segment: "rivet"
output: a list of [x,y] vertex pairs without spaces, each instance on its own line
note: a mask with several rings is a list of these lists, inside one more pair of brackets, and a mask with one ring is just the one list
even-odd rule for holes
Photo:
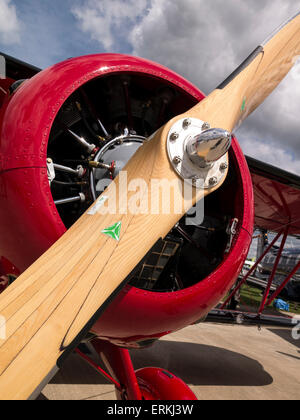
[[170,139],[171,141],[175,141],[179,138],[179,134],[175,132],[170,135]]

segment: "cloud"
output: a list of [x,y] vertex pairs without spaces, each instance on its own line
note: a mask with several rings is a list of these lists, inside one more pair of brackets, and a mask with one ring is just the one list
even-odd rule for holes
[[163,0],[152,0],[147,14],[134,26],[130,37],[134,54],[156,60],[180,73],[199,86],[208,93],[223,80],[258,45],[278,26],[295,12],[295,3],[291,0],[229,0],[225,2],[221,0]]
[[[67,0],[27,0],[23,2],[14,0],[0,0],[0,50],[30,63],[43,67],[73,56],[105,51],[127,53],[147,58],[160,63],[174,70],[208,93],[231,73],[245,58],[260,43],[280,24],[298,11],[295,0],[208,0]],[[299,118],[300,102],[300,64],[298,64],[270,97],[248,118],[236,133],[242,145],[247,145],[246,153],[257,158],[264,158],[268,163],[277,149],[281,157],[281,151],[286,152],[280,161],[290,162],[290,170],[297,171],[300,158]],[[257,144],[263,145],[265,151],[268,147],[270,152],[262,154]]]
[[[11,25],[16,20],[7,18],[5,10],[2,6],[4,0],[0,0],[0,51],[37,66],[43,68],[73,56],[77,56],[99,51],[99,45],[93,42],[84,34],[78,30],[77,21],[70,11],[74,4],[74,0],[36,0],[28,0],[24,1],[10,0],[10,10],[16,11],[18,25]],[[1,29],[2,21],[9,21],[11,26],[20,28],[15,32],[13,30],[10,36],[13,40],[17,34],[21,41],[17,44],[6,45],[1,36]]]
[[[283,168],[289,171],[300,175],[300,120],[299,116],[300,112],[300,64],[297,64],[279,86],[252,115],[248,118],[237,132],[237,136],[242,145],[247,144],[247,150],[243,150],[252,156]],[[256,146],[261,143],[262,148]],[[252,147],[250,139],[253,140]]]
[[131,27],[138,22],[147,11],[148,0],[103,0],[100,2],[96,0],[89,0],[70,9],[79,22],[79,25],[82,31],[89,34],[91,38],[99,42],[107,51],[112,50],[119,41],[119,40],[124,41]]
[[[294,0],[226,0],[163,0],[142,0],[138,1],[104,0],[100,2],[93,0],[87,0],[72,10],[82,30],[108,50],[123,46],[120,42],[120,34],[122,26],[126,25],[126,41],[129,45],[131,54],[156,61],[174,70],[191,81],[206,93],[210,92],[242,62],[257,45],[261,44],[276,27],[298,12]],[[269,98],[244,124],[237,132],[238,137],[246,149],[246,153],[270,163],[276,163],[275,154],[279,154],[277,161],[283,168],[299,173],[300,151],[299,121],[300,99],[300,63]]]
[[[246,2],[238,0],[227,0],[226,3],[220,0],[203,1],[189,0],[182,1],[178,0],[152,0],[148,14],[133,28],[130,37],[134,55],[142,56],[160,62],[181,74],[201,88],[205,93],[209,93],[237,67],[256,46],[263,42],[274,29],[298,11],[295,2],[286,0],[251,0]],[[247,146],[244,151],[252,156],[296,173],[300,174],[300,137],[299,133],[300,89],[300,64],[298,64],[274,92],[244,124],[236,133],[243,147]]]
[[17,15],[15,6],[11,2],[10,0],[0,0],[0,42],[6,45],[11,44],[18,43],[20,40],[20,24]]
[[261,161],[266,162],[274,166],[285,170],[289,172],[300,173],[300,159],[296,160],[292,153],[289,153],[282,145],[281,147],[271,142],[272,141],[266,142],[260,141],[254,138],[250,134],[245,137],[239,138],[242,147],[245,154],[256,158]]

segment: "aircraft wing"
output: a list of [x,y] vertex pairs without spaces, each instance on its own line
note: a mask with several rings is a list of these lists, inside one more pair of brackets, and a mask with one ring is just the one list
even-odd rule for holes
[[[295,175],[268,164],[247,156],[247,160],[250,170],[253,182],[255,201],[255,226],[267,230],[277,231],[290,224],[289,234],[300,234],[300,216],[299,212],[300,206],[300,176]],[[4,57],[6,61],[6,69],[7,77],[12,80],[17,80],[32,77],[41,70],[36,67],[0,52],[0,55]]]
[[6,76],[11,79],[13,80],[17,80],[30,78],[37,74],[41,69],[30,64],[17,59],[8,55],[4,53],[0,52],[0,56],[4,57],[5,58],[6,66]]
[[251,157],[247,157],[248,164],[252,177],[254,193],[255,211],[255,226],[262,229],[275,231],[277,232],[286,227],[289,227],[289,235],[300,235],[300,176],[295,175],[273,166],[257,160]]

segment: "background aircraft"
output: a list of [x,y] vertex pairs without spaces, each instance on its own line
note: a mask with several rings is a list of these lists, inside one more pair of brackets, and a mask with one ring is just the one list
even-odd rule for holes
[[[299,240],[295,237],[289,237],[289,243],[287,243],[281,254],[274,280],[274,286],[279,286],[300,260],[300,248],[298,244]],[[267,280],[272,270],[280,249],[280,244],[276,243],[271,249],[270,253],[266,255],[258,266],[255,275],[260,279]],[[290,299],[295,301],[300,300],[300,271],[299,269],[282,291],[280,295],[284,298]],[[270,233],[271,234],[262,234],[267,237],[261,247],[259,243],[257,245],[257,254],[256,258],[258,258],[269,243],[270,240],[274,239],[274,234]]]

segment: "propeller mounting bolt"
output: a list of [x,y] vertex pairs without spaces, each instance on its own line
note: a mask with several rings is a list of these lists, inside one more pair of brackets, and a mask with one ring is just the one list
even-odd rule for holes
[[221,162],[220,169],[221,171],[225,171],[228,167],[228,164],[224,162],[222,164]]
[[196,185],[198,180],[200,179],[197,177],[193,177],[192,180],[193,185]]
[[183,127],[184,129],[188,128],[191,124],[191,120],[188,118],[184,120],[183,123]]
[[207,122],[205,122],[202,126],[202,130],[207,130],[211,128],[210,124]]
[[173,160],[173,163],[177,165],[181,162],[181,158],[179,156],[175,156]]
[[209,179],[209,185],[211,185],[212,186],[217,184],[218,183],[218,179],[215,177],[213,177]]

